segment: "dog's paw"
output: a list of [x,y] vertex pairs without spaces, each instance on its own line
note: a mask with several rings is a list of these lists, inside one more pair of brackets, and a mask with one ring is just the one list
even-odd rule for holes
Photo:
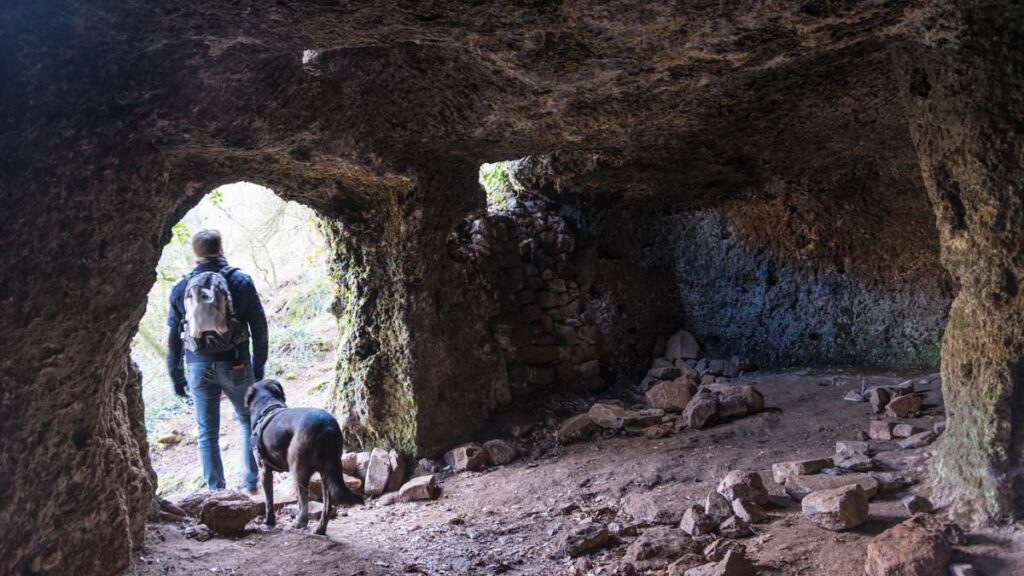
[[321,536],[326,534],[326,527],[322,528],[318,527],[314,530],[314,534],[318,535],[322,535]]

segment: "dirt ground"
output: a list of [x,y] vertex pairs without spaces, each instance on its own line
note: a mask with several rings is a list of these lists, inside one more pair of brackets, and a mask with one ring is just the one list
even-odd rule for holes
[[[563,447],[544,441],[528,456],[509,465],[483,472],[444,475],[442,496],[433,502],[359,507],[342,511],[330,524],[326,538],[287,527],[291,519],[283,516],[274,529],[258,524],[244,536],[199,542],[184,537],[184,526],[166,524],[149,526],[146,545],[127,574],[337,575],[420,574],[574,574],[575,562],[551,556],[557,536],[587,518],[630,523],[618,511],[622,497],[633,492],[650,492],[659,498],[673,498],[698,503],[730,469],[758,469],[773,497],[770,523],[755,525],[756,534],[743,542],[761,574],[861,576],[867,542],[877,533],[909,516],[898,500],[909,493],[929,494],[924,483],[894,494],[880,494],[871,502],[871,520],[851,532],[835,533],[818,528],[802,517],[799,506],[771,481],[770,465],[775,462],[832,455],[836,440],[856,439],[867,428],[870,405],[843,401],[844,392],[862,385],[893,383],[909,378],[927,379],[933,389],[939,380],[936,374],[867,374],[852,371],[802,371],[751,374],[740,379],[756,384],[766,397],[768,409],[754,416],[657,440],[634,436],[603,438]],[[971,562],[983,576],[1024,574],[1024,527],[1019,525],[969,535],[969,545],[957,549],[957,556]],[[928,449],[895,450],[876,458],[885,465],[922,477],[929,455]],[[591,564],[599,567],[622,555],[632,538],[624,538],[620,545],[589,556]],[[939,409],[917,420],[927,427],[943,418]],[[571,503],[580,508],[563,513]],[[895,448],[884,443],[877,449]]]

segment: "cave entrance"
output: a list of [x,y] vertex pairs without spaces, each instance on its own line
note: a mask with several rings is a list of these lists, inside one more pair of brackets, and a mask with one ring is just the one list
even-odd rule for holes
[[[166,368],[168,299],[173,285],[195,266],[190,240],[199,229],[212,228],[222,232],[225,255],[229,263],[253,277],[268,321],[270,347],[264,376],[280,380],[292,405],[326,407],[334,380],[336,362],[334,353],[338,324],[330,309],[339,291],[330,274],[331,254],[323,223],[311,208],[282,199],[269,189],[247,182],[224,185],[210,192],[172,228],[172,239],[164,248],[156,270],[156,280],[149,293],[145,314],[132,341],[132,357],[142,371],[146,426],[153,466],[159,478],[158,494],[171,497],[205,489],[196,446],[197,430],[193,409],[175,394]],[[220,446],[228,488],[240,482],[239,429],[230,401],[221,396]]]

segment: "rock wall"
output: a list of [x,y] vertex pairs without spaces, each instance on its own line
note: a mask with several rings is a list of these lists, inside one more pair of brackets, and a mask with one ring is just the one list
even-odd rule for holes
[[566,389],[584,392],[602,389],[605,383],[601,376],[601,333],[584,312],[594,276],[593,265],[576,250],[576,231],[542,198],[523,194],[508,200],[508,209],[469,218],[452,234],[449,243],[449,256],[464,266],[468,288],[482,291],[495,302],[488,323],[492,343],[483,344],[500,354],[508,381],[497,400],[503,404],[545,391]]
[[1024,272],[1024,148],[1024,102],[1024,20],[1019,2],[998,1],[981,4],[966,2],[935,2],[912,39],[893,50],[903,96],[941,238],[942,260],[961,287],[952,306],[942,350],[943,393],[947,415],[947,427],[933,463],[934,494],[958,520],[974,524],[1005,523],[1024,517],[1024,292],[1020,289]]
[[[666,218],[670,256],[675,263],[684,327],[693,332],[708,354],[722,358],[737,354],[764,366],[801,364],[808,365],[843,364],[898,368],[936,367],[953,287],[937,260],[937,245],[917,247],[912,237],[902,244],[880,244],[879,236],[905,225],[891,217],[879,220],[877,229],[862,232],[835,230],[841,218],[831,214],[794,214],[794,219],[805,218],[798,233],[791,228],[759,199],[729,208],[698,210]],[[800,253],[783,244],[802,234],[805,252],[815,250],[810,244],[829,241],[838,236],[850,241],[854,250],[822,260],[817,255]],[[897,260],[883,277],[865,272],[865,259]],[[925,223],[920,227],[908,225],[909,236],[922,235],[934,240]],[[759,230],[752,230],[751,214],[771,222]],[[821,200],[822,207],[828,210],[828,201]]]

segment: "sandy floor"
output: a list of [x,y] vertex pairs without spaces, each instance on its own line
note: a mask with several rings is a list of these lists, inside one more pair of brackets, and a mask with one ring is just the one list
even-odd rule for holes
[[[557,536],[586,518],[615,519],[622,497],[632,492],[651,492],[659,497],[699,501],[730,469],[747,468],[761,471],[775,502],[770,523],[757,526],[757,534],[745,540],[748,552],[763,574],[861,576],[866,545],[872,536],[908,516],[898,499],[908,493],[928,494],[924,484],[890,496],[879,495],[871,504],[872,520],[853,531],[839,534],[822,530],[803,518],[797,505],[771,480],[770,465],[779,461],[832,455],[835,440],[853,439],[867,427],[870,406],[842,401],[843,393],[865,381],[869,385],[901,381],[908,377],[936,379],[935,375],[872,376],[854,373],[801,371],[747,376],[766,396],[769,409],[757,415],[698,431],[688,431],[659,441],[636,437],[618,437],[534,451],[533,455],[508,466],[483,472],[445,476],[442,497],[435,502],[349,509],[330,523],[327,537],[280,527],[289,523],[286,517],[272,530],[260,525],[244,536],[199,542],[185,538],[181,525],[150,526],[146,545],[128,574],[231,574],[260,575],[341,574],[572,574],[573,562],[550,556]],[[1020,526],[970,535],[970,545],[958,550],[959,557],[968,558],[984,576],[1024,574],[1024,529]],[[928,450],[893,452],[879,459],[915,474],[924,474]],[[629,538],[617,547],[590,556],[594,566],[607,563],[624,554]],[[919,419],[923,427],[941,419],[938,412]],[[562,515],[563,506],[575,503],[580,509]]]

